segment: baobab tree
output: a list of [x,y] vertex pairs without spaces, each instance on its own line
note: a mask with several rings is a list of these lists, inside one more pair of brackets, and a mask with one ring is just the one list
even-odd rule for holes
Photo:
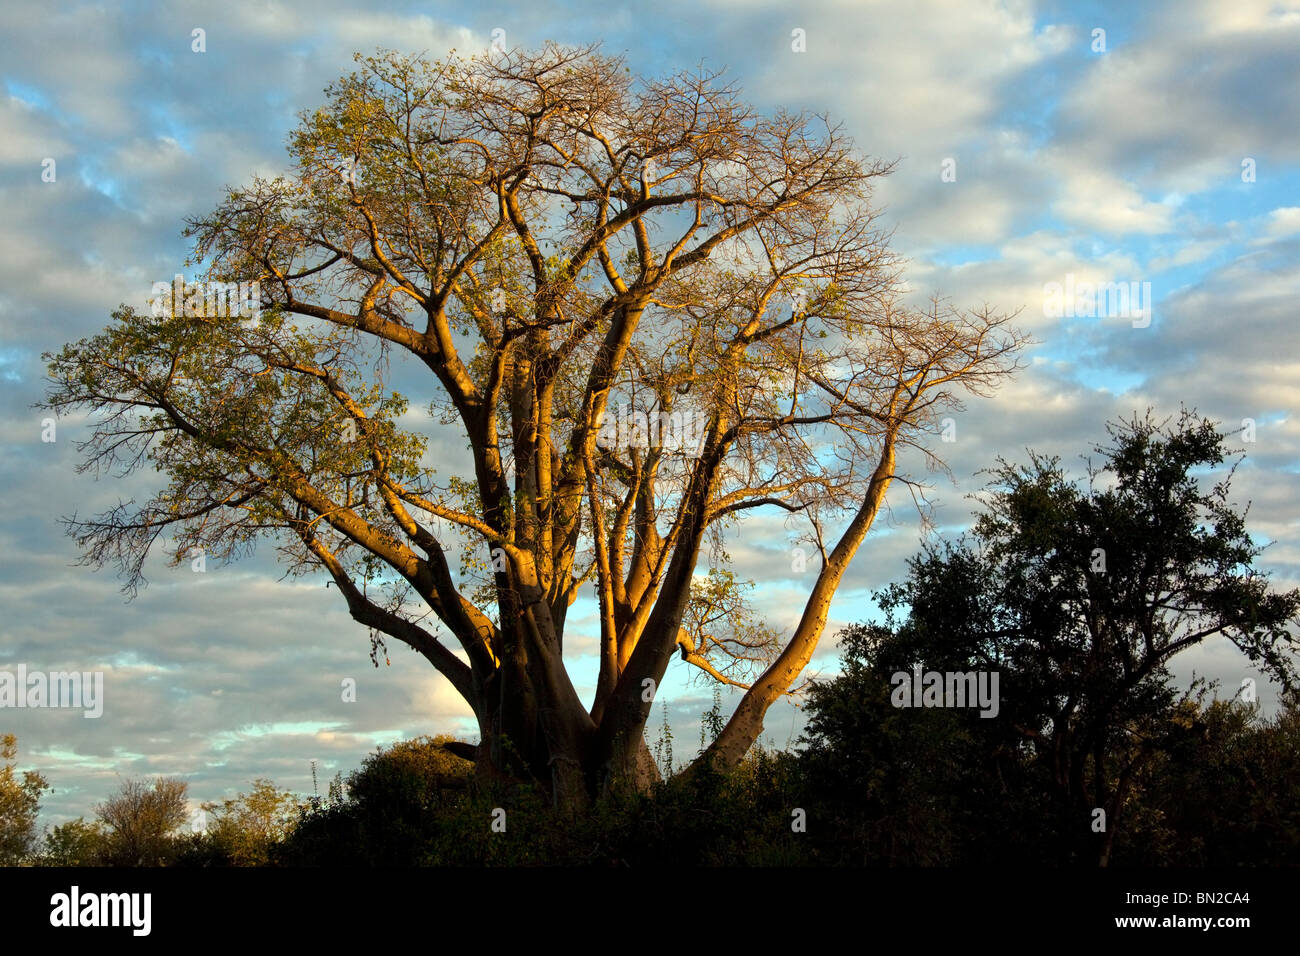
[[[132,594],[152,546],[228,559],[269,538],[293,572],[326,573],[373,641],[398,640],[422,654],[474,709],[482,739],[474,755],[481,771],[541,782],[560,806],[579,807],[616,780],[645,785],[656,772],[643,737],[655,690],[674,656],[746,689],[735,714],[700,759],[724,770],[741,759],[816,650],[835,591],[883,504],[902,448],[925,448],[941,415],[1011,372],[1023,340],[1006,315],[963,311],[937,299],[917,309],[899,295],[899,266],[870,202],[873,183],[893,167],[860,158],[841,127],[818,115],[757,115],[718,74],[700,72],[642,81],[596,48],[547,48],[437,61],[380,52],[326,91],[326,106],[304,116],[290,140],[291,172],[237,189],[186,229],[209,282],[256,283],[260,313],[253,320],[184,296],[143,311],[124,305],[107,331],[50,355],[49,407],[96,412],[82,469],[154,466],[171,480],[147,502],[68,522],[89,564],[117,563]],[[748,615],[715,613],[745,599],[732,577],[698,575],[702,545],[763,508],[798,521],[815,560],[806,606],[794,631],[783,635]],[[462,432],[468,447],[464,470],[433,463],[388,372],[399,360],[422,373],[430,416]],[[600,676],[590,708],[581,700],[563,660],[566,613],[589,583],[599,603]]]

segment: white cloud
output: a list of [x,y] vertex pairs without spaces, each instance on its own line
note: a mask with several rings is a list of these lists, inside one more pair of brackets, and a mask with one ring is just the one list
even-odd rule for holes
[[1144,199],[1134,185],[1113,174],[1100,169],[1082,166],[1059,155],[1050,161],[1060,175],[1060,191],[1052,209],[1066,222],[1094,231],[1113,236],[1129,233],[1153,234],[1167,232],[1171,228],[1173,209],[1168,205]]
[[1269,215],[1267,225],[1265,229],[1265,236],[1270,239],[1284,238],[1300,234],[1300,206],[1275,208]]

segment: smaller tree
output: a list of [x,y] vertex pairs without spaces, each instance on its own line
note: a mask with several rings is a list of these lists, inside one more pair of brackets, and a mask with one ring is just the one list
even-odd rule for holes
[[263,865],[269,861],[272,847],[287,836],[297,818],[297,802],[291,792],[278,789],[272,781],[260,778],[254,781],[251,792],[224,801],[204,803],[201,808],[215,818],[208,830],[209,840],[231,864],[244,866]]
[[396,820],[410,818],[412,823],[427,809],[440,801],[444,791],[464,789],[473,766],[465,758],[457,755],[449,744],[457,744],[448,734],[432,737],[424,736],[397,742],[387,749],[367,756],[360,769],[352,774],[348,781],[348,794],[353,801],[380,811]]
[[36,824],[41,794],[50,787],[43,775],[33,771],[25,771],[19,781],[14,769],[17,755],[17,737],[11,733],[0,737],[0,759],[4,760],[0,772],[0,865],[10,866],[20,864],[29,858],[37,838]]
[[[1008,721],[1033,747],[1050,776],[1066,833],[1079,835],[1075,853],[1107,865],[1125,807],[1153,757],[1189,731],[1186,706],[1197,689],[1175,692],[1168,667],[1174,657],[1215,636],[1227,637],[1253,663],[1288,689],[1296,684],[1295,628],[1300,610],[1300,590],[1276,592],[1255,562],[1263,550],[1245,529],[1246,509],[1235,508],[1229,496],[1235,465],[1217,473],[1233,454],[1215,423],[1184,409],[1175,423],[1154,421],[1151,413],[1108,425],[1112,444],[1095,448],[1103,462],[1087,464],[1087,485],[1069,479],[1055,460],[1035,456],[1026,468],[999,462],[987,507],[974,529],[995,583],[974,610],[985,631],[977,636],[994,666],[1006,666],[1015,674],[1015,687],[1004,685]],[[1105,812],[1105,830],[1092,830],[1098,809]]]
[[176,833],[189,817],[187,801],[188,784],[184,781],[159,777],[151,784],[144,780],[126,780],[118,794],[95,809],[99,818],[110,830],[105,862],[117,866],[159,866],[169,862],[173,855]]
[[[907,782],[899,773],[919,750],[936,756],[917,781],[931,788],[946,765],[942,742],[962,728],[1001,790],[1046,797],[1041,815],[1057,835],[1056,859],[1107,865],[1126,816],[1142,793],[1157,757],[1201,732],[1196,715],[1203,681],[1181,691],[1172,684],[1171,659],[1214,636],[1227,637],[1254,663],[1285,687],[1295,686],[1294,630],[1300,610],[1300,590],[1275,592],[1255,563],[1261,552],[1229,498],[1232,470],[1216,479],[1205,477],[1227,461],[1226,438],[1213,423],[1185,410],[1175,424],[1154,421],[1150,414],[1110,425],[1113,444],[1095,449],[1104,459],[1087,467],[1087,483],[1070,479],[1056,459],[1033,455],[1027,467],[1001,462],[970,537],[929,546],[910,562],[908,578],[875,596],[885,612],[885,623],[851,634],[847,676],[812,697],[810,730],[817,752],[864,776],[863,787]],[[885,680],[918,664],[926,671],[998,672],[1000,704],[996,719],[913,708],[897,711],[884,703]],[[1021,785],[1005,785],[1022,768],[1032,772]]]
[[103,864],[106,858],[108,845],[108,835],[103,825],[97,821],[87,822],[83,817],[46,830],[38,862],[43,866],[68,867],[99,866]]
[[[294,865],[420,865],[424,853],[444,839],[452,846],[463,840],[466,816],[454,811],[467,805],[474,778],[474,762],[456,754],[473,752],[473,747],[444,735],[400,741],[367,756],[361,767],[349,774],[345,786],[331,784],[329,802],[314,801],[303,813],[275,861]],[[478,833],[477,816],[472,830]]]

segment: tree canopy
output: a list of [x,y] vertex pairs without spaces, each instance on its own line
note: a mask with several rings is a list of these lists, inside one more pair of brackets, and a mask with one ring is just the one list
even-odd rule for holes
[[117,794],[95,807],[98,820],[107,828],[105,862],[118,866],[157,866],[171,861],[176,848],[174,837],[189,818],[187,782],[178,779],[158,777],[152,781],[133,779],[124,780]]
[[[561,805],[576,806],[620,778],[644,785],[656,772],[643,738],[655,691],[674,657],[745,689],[738,707],[700,761],[733,767],[758,737],[768,708],[789,690],[817,648],[835,592],[886,498],[903,448],[927,449],[940,418],[1011,371],[1024,340],[1003,314],[907,304],[870,192],[892,166],[860,157],[842,128],[823,115],[759,114],[716,72],[641,79],[595,48],[547,48],[437,61],[388,53],[365,57],[291,133],[289,173],[232,189],[216,209],[189,222],[195,257],[211,282],[256,283],[261,314],[251,320],[200,296],[117,311],[108,329],[50,356],[50,408],[90,410],[95,422],[81,467],[97,471],[152,466],[168,480],[150,499],[69,523],[90,564],[117,563],[133,592],[152,547],[165,539],[178,562],[194,552],[228,559],[270,540],[293,573],[327,573],[358,623],[418,650],[454,686],[478,716],[480,771],[541,782]],[[697,577],[702,544],[762,508],[791,516],[820,558],[798,625],[780,634],[736,610],[744,592],[734,577]],[[567,611],[589,583],[599,604],[600,675],[591,707],[582,702],[562,659]],[[420,421],[454,425],[467,444],[465,467],[430,458]],[[425,374],[417,411],[384,372],[401,360]]]
[[35,848],[37,837],[36,824],[41,796],[50,788],[46,778],[36,771],[24,771],[20,779],[15,772],[15,763],[17,756],[17,737],[12,734],[5,734],[0,737],[0,833],[0,866],[10,866],[26,861]]

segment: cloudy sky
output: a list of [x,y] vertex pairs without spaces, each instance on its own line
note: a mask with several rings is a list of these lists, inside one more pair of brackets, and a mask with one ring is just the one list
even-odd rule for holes
[[[112,573],[82,569],[57,517],[94,511],[147,489],[74,473],[85,421],[61,419],[53,442],[42,441],[43,352],[98,331],[120,302],[143,307],[152,283],[186,271],[183,218],[212,209],[225,186],[285,170],[284,142],[298,111],[321,104],[323,87],[351,68],[353,51],[479,52],[499,29],[510,47],[603,40],[603,53],[625,55],[633,73],[656,75],[704,65],[724,67],[757,108],[829,111],[867,154],[900,162],[876,194],[916,295],[943,294],[961,305],[1020,311],[1018,324],[1036,339],[1025,370],[991,399],[973,401],[956,420],[956,441],[938,446],[954,476],[927,475],[942,531],[957,532],[968,522],[979,469],[1031,447],[1076,463],[1113,418],[1150,407],[1174,414],[1182,402],[1229,425],[1253,418],[1257,433],[1235,485],[1278,586],[1300,585],[1300,504],[1297,500],[1300,259],[1300,6],[1292,0],[1177,0],[1168,3],[862,2],[790,4],[723,0],[664,0],[618,12],[610,2],[559,4],[313,3],[142,4],[10,3],[0,6],[0,351],[2,513],[0,517],[0,668],[104,671],[105,715],[87,720],[76,710],[0,710],[0,730],[19,734],[20,766],[41,769],[56,789],[44,801],[46,823],[88,813],[128,775],[182,775],[196,801],[231,797],[258,776],[309,794],[313,759],[323,781],[391,740],[422,733],[473,734],[473,719],[450,687],[414,654],[394,650],[391,666],[371,667],[368,640],[321,581],[282,581],[270,555],[198,573],[156,565],[141,596],[127,604]],[[831,629],[865,615],[871,590],[899,577],[921,534],[910,496],[899,488],[836,601]],[[790,625],[803,597],[780,520],[758,521],[730,553],[775,623]],[[1149,316],[1054,316],[1044,306],[1051,283],[1134,282],[1151,293]],[[709,691],[673,671],[664,689],[680,757],[693,753]],[[1177,674],[1219,678],[1227,695],[1255,672],[1231,645],[1217,640],[1179,659]],[[572,663],[586,696],[595,688],[594,617],[589,603],[570,616]],[[800,713],[785,706],[769,714],[767,739],[781,747],[799,734]],[[828,636],[813,668],[834,671],[834,645]],[[358,680],[358,701],[344,704],[338,688],[345,677]],[[194,52],[194,30],[204,30],[205,52]]]

